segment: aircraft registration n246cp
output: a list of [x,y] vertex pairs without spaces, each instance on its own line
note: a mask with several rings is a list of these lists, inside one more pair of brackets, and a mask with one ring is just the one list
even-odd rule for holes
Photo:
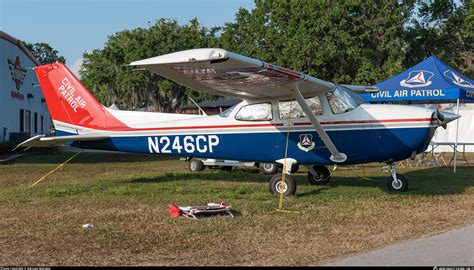
[[387,163],[390,167],[391,175],[388,180],[388,189],[394,191],[406,191],[408,183],[405,177],[396,173],[395,162],[414,156],[426,149],[437,127],[443,126],[459,117],[455,114],[413,106],[367,104],[356,92],[374,90],[363,87],[338,85],[308,75],[220,49],[205,49],[182,51],[133,62],[130,65],[140,67],[195,90],[217,95],[241,98],[242,102],[218,115],[208,116],[111,110],[101,105],[71,72],[61,63],[47,64],[34,68],[51,114],[57,136],[49,137],[38,135],[20,144],[24,147],[47,147],[67,143],[80,148],[219,159],[279,163],[284,164],[286,180],[282,181],[282,174],[278,173],[270,181],[270,191],[275,194],[291,195],[296,192],[296,183],[291,175],[293,164],[308,165],[308,180],[313,184],[326,184],[331,175],[325,165],[336,164],[355,164],[373,162]]

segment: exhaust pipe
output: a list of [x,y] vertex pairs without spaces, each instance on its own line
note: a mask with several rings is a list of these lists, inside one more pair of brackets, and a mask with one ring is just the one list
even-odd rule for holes
[[437,109],[437,110],[433,112],[432,117],[433,122],[434,122],[439,126],[443,127],[445,130],[447,126],[447,123],[451,122],[461,117],[461,116],[457,114],[444,111]]

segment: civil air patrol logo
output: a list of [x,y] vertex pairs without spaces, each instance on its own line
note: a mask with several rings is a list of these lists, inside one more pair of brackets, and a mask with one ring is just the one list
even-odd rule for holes
[[19,57],[17,55],[15,62],[11,61],[13,60],[7,59],[7,60],[9,67],[12,80],[15,82],[16,89],[19,90],[21,85],[22,85],[27,71],[26,70],[25,68],[21,67],[21,65]]
[[310,134],[301,134],[300,133],[299,138],[300,139],[297,145],[300,150],[307,152],[311,151],[315,147],[315,143],[313,140],[313,136]]
[[417,70],[415,71],[411,71],[406,79],[401,81],[400,84],[401,86],[410,88],[423,87],[431,85],[432,82],[431,79],[434,75],[432,72],[423,70]]
[[453,83],[459,86],[469,88],[474,88],[474,85],[470,82],[465,80],[451,70],[447,70],[443,73],[444,75],[444,76],[451,80]]

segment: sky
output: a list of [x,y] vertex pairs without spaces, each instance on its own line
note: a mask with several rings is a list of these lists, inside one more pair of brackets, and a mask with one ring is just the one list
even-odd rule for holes
[[254,0],[102,0],[0,0],[0,29],[16,38],[30,43],[45,42],[49,44],[66,58],[66,63],[73,72],[77,74],[82,62],[82,56],[84,52],[103,48],[108,36],[125,29],[133,29],[139,27],[147,27],[160,18],[176,19],[180,25],[186,24],[192,19],[196,17],[204,27],[222,26],[227,22],[234,22],[235,15],[240,7],[250,10],[255,7]]

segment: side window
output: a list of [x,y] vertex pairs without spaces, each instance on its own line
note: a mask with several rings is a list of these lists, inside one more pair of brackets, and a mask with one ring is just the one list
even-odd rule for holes
[[[284,120],[289,118],[294,119],[301,118],[306,116],[302,109],[296,101],[282,101],[278,103],[279,115],[280,119]],[[316,96],[311,98],[305,99],[312,112],[316,115],[323,115],[323,110],[320,98]],[[289,111],[291,106],[291,112]]]
[[241,108],[235,117],[236,120],[249,121],[268,121],[272,120],[272,108],[271,103],[261,103],[259,104],[255,104],[247,105]]
[[306,100],[306,101],[312,112],[316,115],[322,115],[323,113],[323,109],[322,105],[321,100],[318,96],[315,96],[315,97],[307,99]]

